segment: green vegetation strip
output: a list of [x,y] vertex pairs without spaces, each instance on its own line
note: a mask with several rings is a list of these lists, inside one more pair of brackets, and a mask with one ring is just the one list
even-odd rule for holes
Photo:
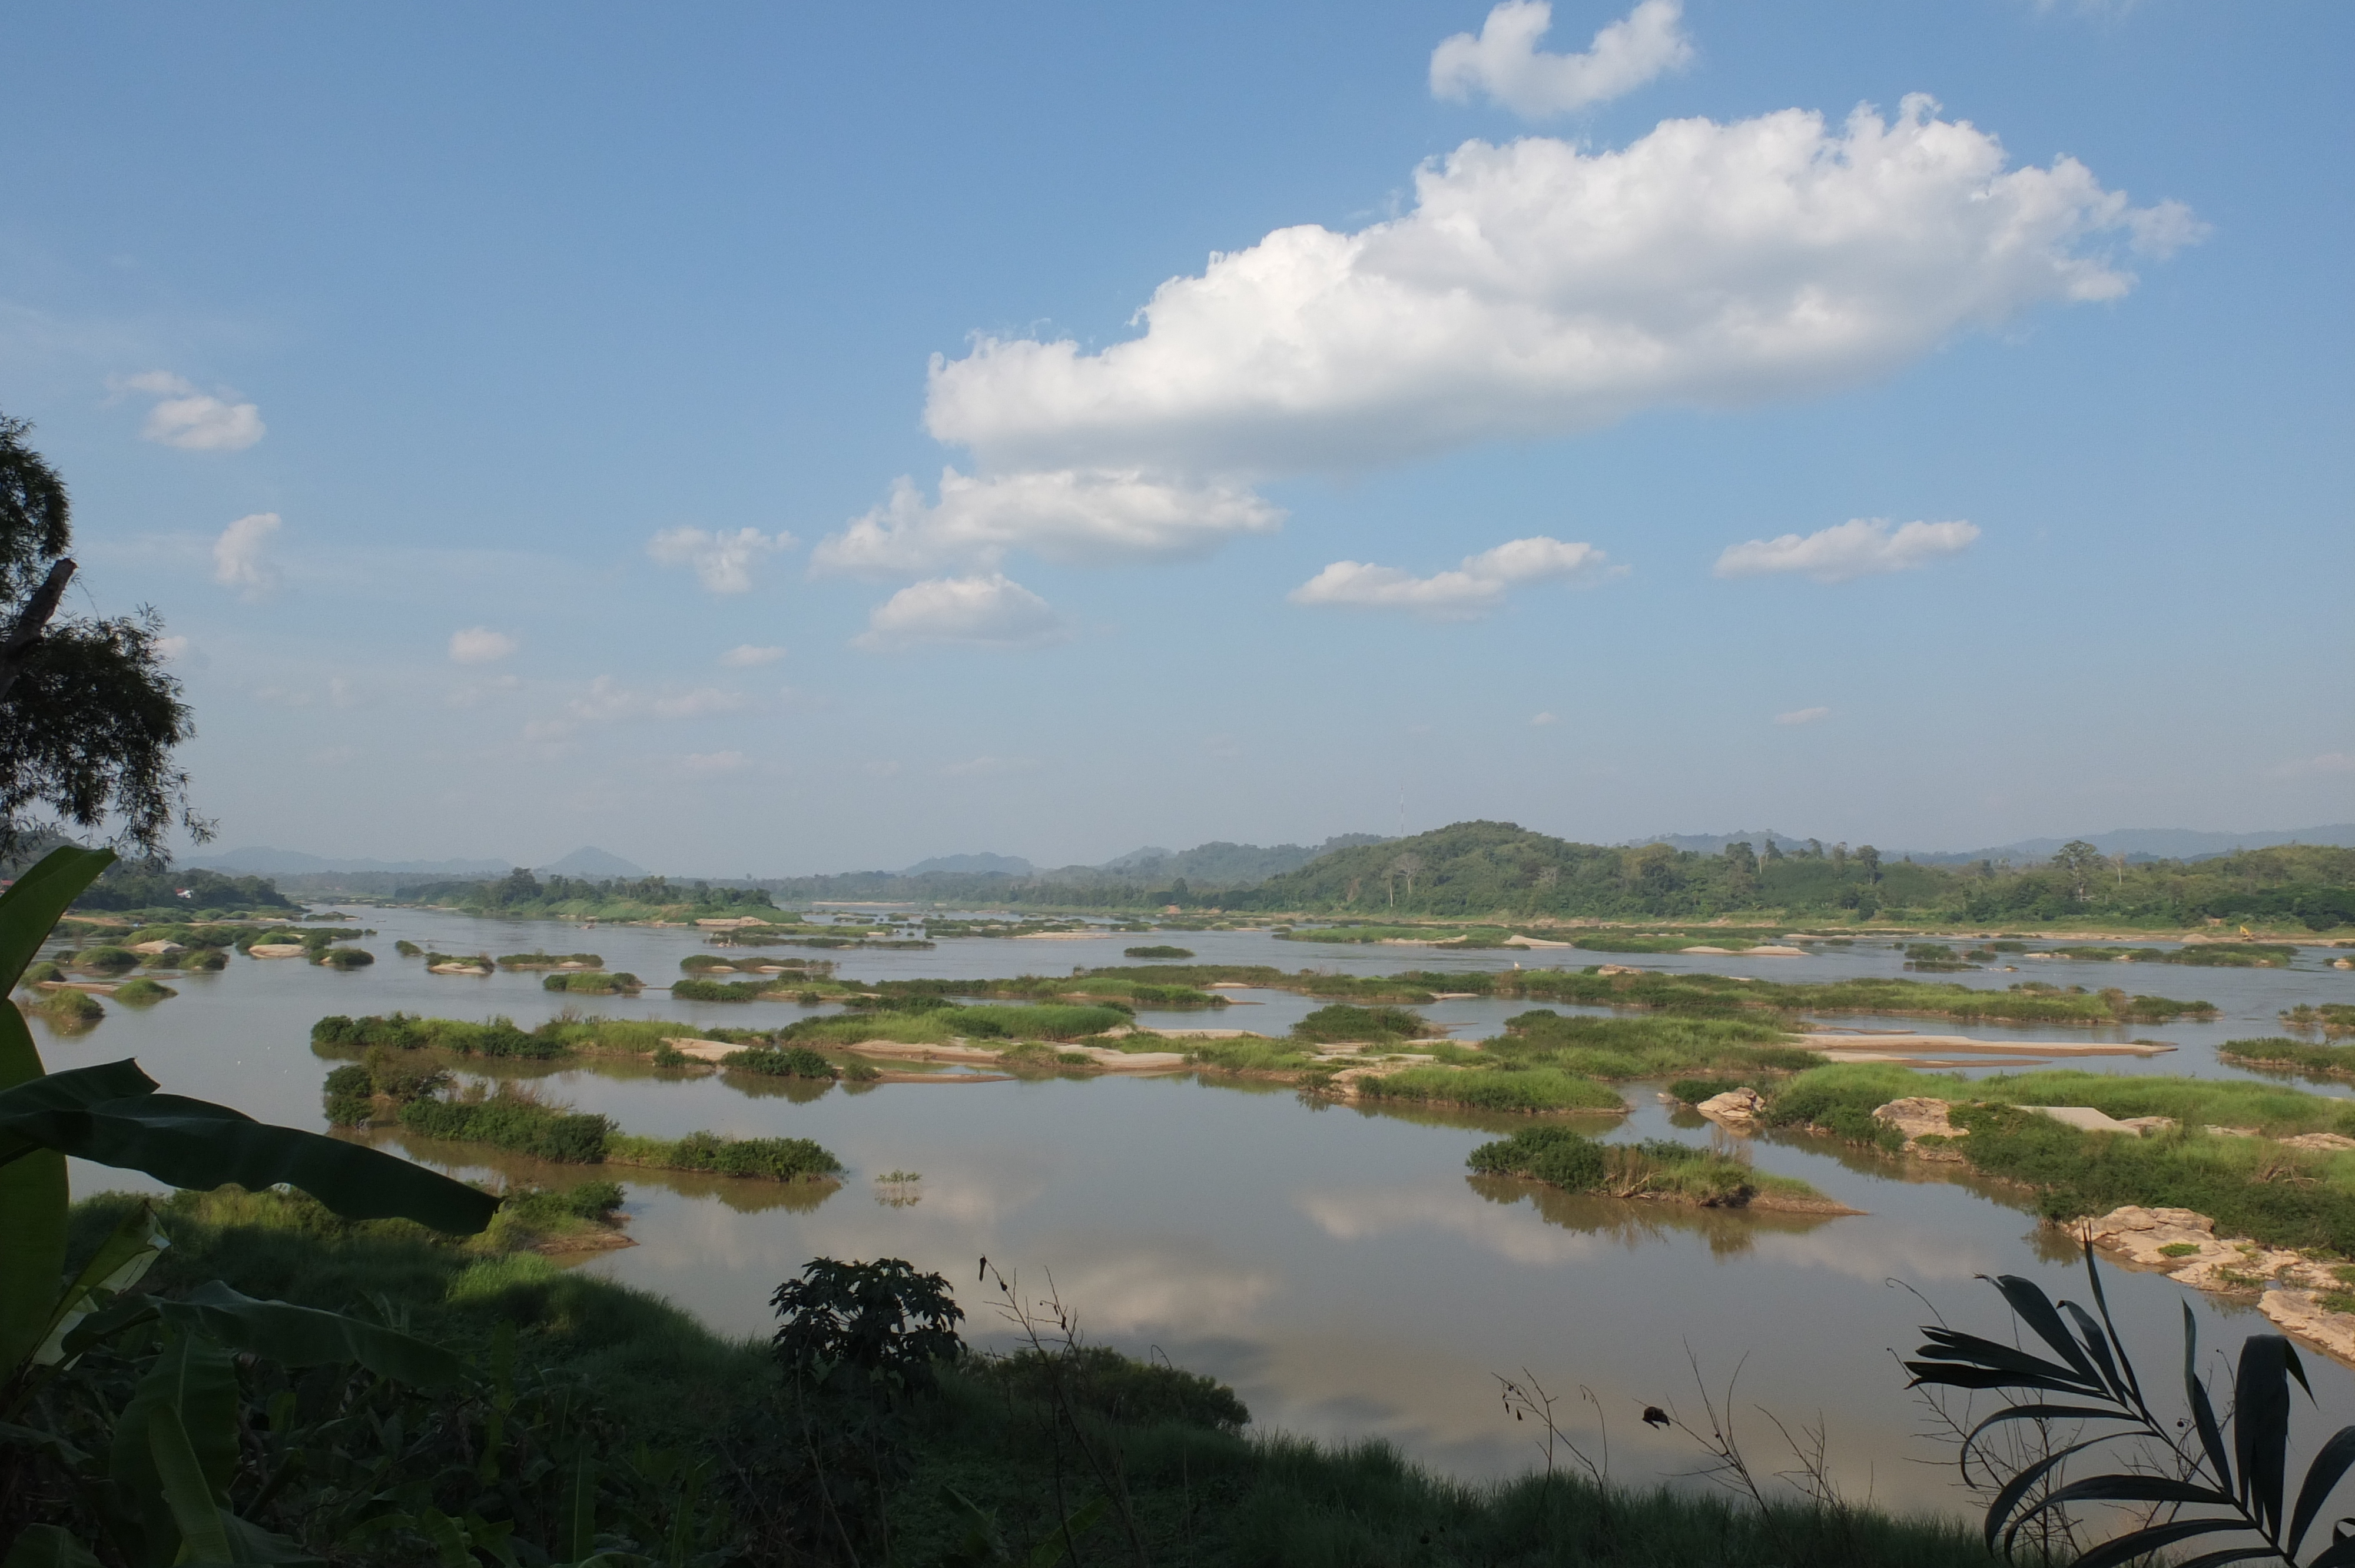
[[[1872,1119],[1872,1109],[1899,1097],[1925,1097],[1957,1102],[1950,1119],[1967,1133],[1947,1146],[1975,1170],[2031,1189],[2040,1212],[2055,1220],[2099,1214],[2126,1204],[2189,1208],[2216,1220],[2219,1235],[2246,1236],[2271,1246],[2323,1249],[2355,1257],[2355,1154],[2288,1149],[2275,1139],[2317,1130],[2355,1136],[2355,1105],[2274,1085],[2239,1080],[2132,1076],[2051,1070],[1969,1080],[1872,1063],[1817,1066],[1781,1085],[1768,1097],[1764,1118],[1770,1126],[1820,1128],[1849,1139],[1893,1150],[1902,1140],[1893,1128]],[[2163,1115],[2178,1121],[2178,1128],[2142,1136],[2082,1131],[2019,1106],[2087,1106],[2117,1118]],[[2221,1136],[2203,1130],[2210,1126],[2255,1130],[2263,1137]]]
[[367,1125],[383,1104],[392,1104],[399,1124],[420,1136],[489,1146],[556,1163],[623,1165],[779,1181],[820,1179],[837,1174],[844,1168],[835,1156],[812,1140],[802,1139],[732,1139],[700,1131],[675,1140],[623,1134],[603,1116],[572,1111],[505,1086],[494,1092],[444,1096],[442,1075],[380,1071],[380,1062],[336,1067],[326,1076],[325,1097],[331,1121],[348,1126]]
[[2285,1037],[2230,1041],[2218,1048],[2219,1060],[2260,1070],[2292,1071],[2319,1076],[2355,1078],[2355,1045],[2318,1044]]
[[1531,1179],[1569,1191],[1627,1199],[1654,1199],[1710,1207],[1777,1206],[1830,1210],[1838,1207],[1810,1185],[1798,1180],[1758,1173],[1744,1162],[1703,1148],[1659,1139],[1635,1143],[1602,1143],[1559,1126],[1540,1126],[1475,1149],[1466,1162],[1475,1172]]
[[1361,1099],[1443,1104],[1478,1109],[1517,1112],[1596,1110],[1617,1112],[1626,1109],[1621,1096],[1604,1084],[1549,1068],[1459,1069],[1442,1066],[1416,1066],[1394,1073],[1363,1077],[1354,1083]]

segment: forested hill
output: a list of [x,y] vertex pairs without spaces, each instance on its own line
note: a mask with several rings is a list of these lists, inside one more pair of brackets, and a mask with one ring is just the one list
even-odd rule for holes
[[2076,842],[2039,864],[1934,866],[1884,860],[1871,845],[1809,845],[1796,851],[1737,842],[1714,855],[1680,851],[1660,843],[1618,848],[1574,843],[1500,822],[1473,821],[1383,843],[1343,849],[1222,900],[1229,909],[1319,910],[1451,916],[1495,914],[1606,918],[1825,914],[1995,922],[2092,918],[2153,927],[2193,926],[2210,918],[2297,924],[2317,931],[2355,926],[2355,849],[2279,845],[2197,861],[2118,862]]
[[271,879],[255,876],[229,877],[207,870],[158,868],[146,863],[121,862],[112,867],[73,904],[76,910],[96,912],[171,910],[184,916],[257,911],[293,912],[301,906],[281,894]]
[[480,914],[524,917],[646,919],[682,915],[768,915],[775,910],[768,893],[756,887],[718,885],[698,881],[676,883],[660,876],[629,879],[590,879],[553,875],[542,879],[519,867],[502,879],[428,883],[397,889],[393,896],[400,901],[455,907]]
[[1141,849],[1101,865],[1071,865],[1016,874],[999,871],[912,870],[904,874],[871,872],[763,880],[760,885],[788,904],[836,901],[933,903],[972,906],[1022,906],[1118,909],[1160,906],[1247,887],[1347,847],[1385,842],[1374,834],[1343,834],[1316,846],[1241,844],[1219,840],[1177,853],[1156,848]]

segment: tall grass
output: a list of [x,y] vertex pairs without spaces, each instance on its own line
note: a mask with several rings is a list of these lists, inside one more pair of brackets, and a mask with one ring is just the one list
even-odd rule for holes
[[1453,1068],[1434,1065],[1412,1067],[1379,1076],[1369,1075],[1354,1081],[1355,1091],[1363,1099],[1407,1101],[1516,1112],[1581,1110],[1624,1111],[1626,1105],[1616,1092],[1594,1080],[1544,1067],[1518,1070]]
[[1870,977],[1828,982],[1746,981],[1717,975],[1650,971],[1613,975],[1588,971],[1538,970],[1500,977],[1495,991],[1588,1005],[1643,1008],[1700,1015],[1732,1015],[1747,1012],[1858,1012],[2012,1022],[2096,1024],[2214,1016],[2212,1003],[2129,994],[2117,990],[2091,992],[2026,982],[2004,991],[1979,990],[1953,982]]

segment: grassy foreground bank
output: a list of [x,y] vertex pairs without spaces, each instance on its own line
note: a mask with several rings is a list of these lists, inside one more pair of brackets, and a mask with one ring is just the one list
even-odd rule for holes
[[[240,1458],[228,1490],[236,1505],[347,1564],[445,1561],[423,1535],[387,1518],[418,1518],[424,1503],[530,1542],[561,1541],[583,1476],[597,1544],[691,1563],[849,1562],[792,1531],[773,1454],[758,1442],[781,1419],[782,1381],[764,1346],[712,1336],[667,1302],[525,1255],[474,1256],[398,1222],[342,1223],[304,1199],[229,1192],[176,1197],[164,1213],[174,1244],[149,1279],[166,1291],[218,1276],[251,1295],[347,1309],[378,1301],[511,1391],[496,1425],[489,1388],[432,1396],[362,1388],[302,1390],[295,1431],[307,1432],[314,1402],[352,1401],[353,1419],[261,1503],[272,1473],[266,1447]],[[1333,1447],[1233,1427],[1234,1402],[1203,1379],[1091,1350],[1055,1351],[1067,1402],[1058,1407],[1041,1361],[971,1358],[943,1372],[936,1395],[902,1404],[891,1415],[906,1463],[866,1506],[888,1520],[889,1561],[918,1565],[1026,1561],[1104,1490],[1073,1455],[1082,1439],[1111,1465],[1123,1502],[1075,1531],[1082,1560],[1243,1568],[1362,1568],[1812,1563],[1832,1568],[1984,1563],[1986,1552],[1961,1521],[1902,1520],[1870,1510],[1789,1505],[1764,1511],[1720,1494],[1604,1489],[1560,1475],[1492,1486],[1457,1484],[1422,1470],[1380,1442]],[[105,1194],[74,1211],[77,1262],[132,1201]],[[274,1442],[261,1368],[239,1369],[257,1431]],[[973,1552],[974,1515],[950,1500],[949,1489],[992,1518],[1007,1552]],[[523,1483],[537,1457],[567,1479]]]

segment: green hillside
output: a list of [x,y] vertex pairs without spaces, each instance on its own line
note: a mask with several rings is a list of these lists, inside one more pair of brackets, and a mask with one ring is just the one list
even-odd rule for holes
[[2088,920],[2157,927],[2196,927],[2212,919],[2319,931],[2355,927],[2355,850],[2293,844],[2202,860],[2118,863],[2074,843],[2046,863],[2017,868],[1990,863],[1935,866],[1884,860],[1873,847],[1729,845],[1721,854],[1703,854],[1656,844],[1619,848],[1575,843],[1501,822],[1471,821],[1406,839],[1343,849],[1220,900],[1229,910],[1300,910],[1430,916],[1506,915],[1615,919],[1704,918],[1733,915],[1913,918],[1994,924]]

